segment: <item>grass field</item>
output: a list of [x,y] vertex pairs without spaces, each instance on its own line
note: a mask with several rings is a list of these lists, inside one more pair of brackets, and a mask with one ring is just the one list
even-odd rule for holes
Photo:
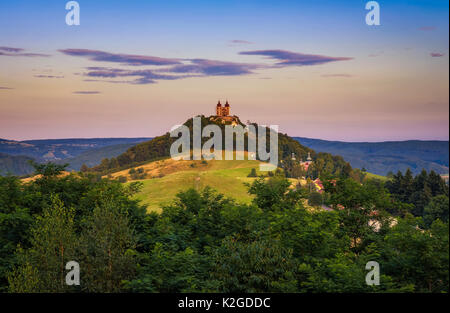
[[[244,183],[250,183],[255,179],[247,177],[253,167],[259,175],[259,161],[245,160],[241,161],[237,160],[231,161],[207,161],[206,164],[199,161],[176,161],[169,159],[160,161],[152,162],[142,166],[148,176],[152,178],[140,180],[143,184],[143,188],[135,197],[147,205],[148,211],[152,211],[161,212],[161,206],[172,201],[178,192],[191,188],[195,188],[200,190],[207,186],[209,186],[224,194],[237,200],[242,203],[250,203],[253,197],[247,193],[247,189]],[[119,172],[113,174],[113,177],[124,176],[130,178],[127,170]]]
[[368,172],[366,172],[367,178],[372,179],[378,179],[382,181],[386,181],[390,179],[388,177],[375,174]]

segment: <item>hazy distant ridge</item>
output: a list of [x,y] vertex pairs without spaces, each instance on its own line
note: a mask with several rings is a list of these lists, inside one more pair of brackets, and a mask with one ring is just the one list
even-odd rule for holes
[[424,167],[427,171],[433,170],[441,174],[449,173],[449,141],[425,141],[415,140],[403,141],[373,142],[350,142],[330,141],[300,137],[293,137],[302,144],[317,151],[326,152],[333,154],[340,155],[354,167],[359,168],[365,168],[370,172],[381,175],[386,175],[389,171],[396,172],[399,170],[404,171],[409,167],[415,173],[420,172]]

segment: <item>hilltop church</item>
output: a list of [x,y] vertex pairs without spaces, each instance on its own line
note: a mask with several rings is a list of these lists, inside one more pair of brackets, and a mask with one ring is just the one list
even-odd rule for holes
[[219,100],[216,106],[216,115],[210,117],[210,121],[219,122],[223,124],[239,125],[239,119],[236,115],[231,116],[230,113],[230,105],[227,99],[224,106],[223,107],[220,101],[220,100]]

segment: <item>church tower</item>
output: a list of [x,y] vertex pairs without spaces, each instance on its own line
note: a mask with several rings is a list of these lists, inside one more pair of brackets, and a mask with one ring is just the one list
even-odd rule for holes
[[220,101],[221,100],[219,100],[216,107],[216,115],[218,116],[222,116],[222,107]]
[[223,111],[223,116],[229,116],[230,114],[230,106],[228,102],[228,100],[226,100],[226,103],[224,107],[222,113]]

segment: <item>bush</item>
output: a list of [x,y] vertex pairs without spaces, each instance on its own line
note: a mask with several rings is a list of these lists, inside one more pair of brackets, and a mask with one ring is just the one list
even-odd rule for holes
[[257,177],[256,170],[255,168],[252,168],[250,173],[249,173],[247,177]]
[[127,182],[127,178],[124,176],[119,176],[118,179],[119,182],[122,183],[126,183]]
[[311,192],[308,198],[308,204],[311,206],[321,206],[323,202],[323,198],[321,193],[317,192]]

